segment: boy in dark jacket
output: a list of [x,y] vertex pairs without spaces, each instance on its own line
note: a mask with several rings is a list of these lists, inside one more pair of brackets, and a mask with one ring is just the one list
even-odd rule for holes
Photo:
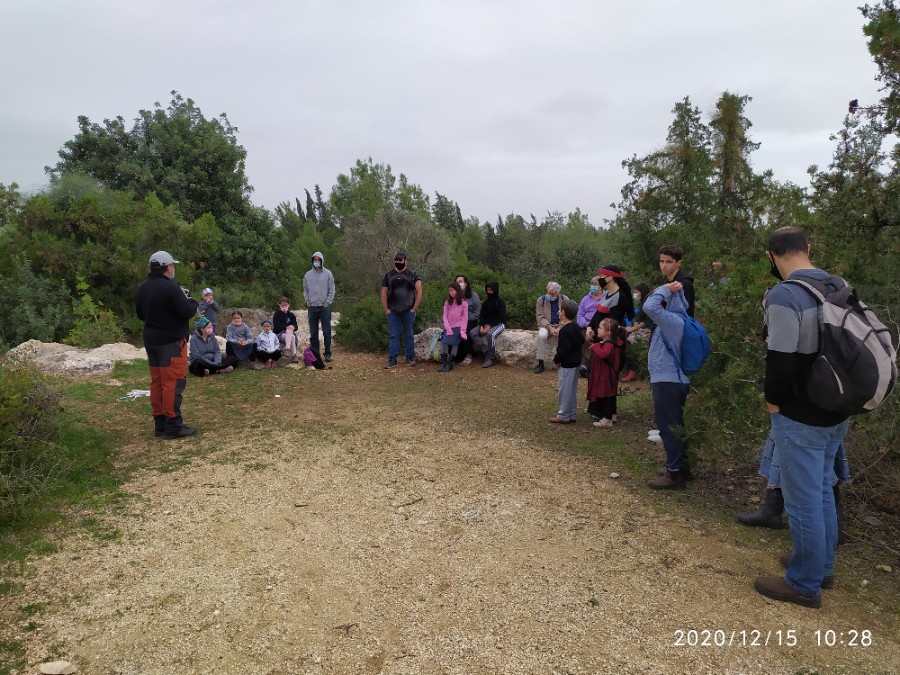
[[556,354],[553,361],[558,365],[558,388],[559,410],[556,416],[548,420],[552,423],[567,424],[576,422],[578,371],[581,361],[582,348],[585,339],[576,320],[578,313],[578,306],[572,300],[566,300],[561,306],[563,321],[563,325],[559,333]]
[[485,354],[485,360],[482,367],[487,368],[493,366],[496,360],[496,337],[505,330],[506,310],[505,302],[499,297],[499,282],[491,281],[485,285],[486,298],[482,305],[479,325],[473,328],[470,333],[473,341]]

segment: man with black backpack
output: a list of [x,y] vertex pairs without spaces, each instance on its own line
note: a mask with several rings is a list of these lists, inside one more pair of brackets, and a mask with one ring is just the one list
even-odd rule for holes
[[800,281],[817,287],[833,285],[840,280],[810,263],[808,243],[802,229],[787,227],[776,230],[768,241],[766,254],[772,264],[771,273],[781,282],[768,292],[765,302],[767,345],[764,391],[766,403],[771,415],[771,432],[774,442],[774,462],[781,468],[781,487],[785,509],[789,517],[793,550],[784,576],[758,577],[754,584],[757,591],[770,598],[814,608],[822,607],[820,589],[832,587],[834,571],[834,557],[838,534],[832,483],[835,456],[848,430],[849,414],[824,409],[810,400],[806,386],[820,349],[819,300]]

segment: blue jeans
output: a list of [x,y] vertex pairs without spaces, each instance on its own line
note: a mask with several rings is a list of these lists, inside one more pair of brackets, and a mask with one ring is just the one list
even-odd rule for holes
[[837,519],[832,486],[835,458],[847,432],[849,420],[832,427],[818,427],[802,424],[774,412],[771,416],[772,436],[775,442],[774,461],[781,469],[781,487],[789,523],[793,549],[785,577],[786,583],[798,592],[808,595],[819,596],[823,577],[834,573],[834,557],[837,540]]
[[658,382],[650,384],[654,408],[654,418],[661,437],[666,454],[665,467],[671,471],[677,471],[681,469],[685,461],[685,443],[677,434],[681,432],[684,422],[684,408],[689,388],[689,384],[682,384],[674,382]]
[[[774,461],[774,439],[770,431],[764,447],[759,453],[760,463],[759,474],[768,480],[767,489],[781,489],[781,469]],[[845,447],[842,442],[835,456],[833,485],[844,484],[850,484],[852,480]]]
[[415,355],[413,330],[416,314],[415,312],[409,311],[402,313],[396,313],[391,311],[387,316],[390,335],[389,350],[389,362],[396,362],[400,349],[400,344],[401,334],[405,339],[405,351],[407,360],[410,361],[414,359]]
[[324,339],[324,356],[331,356],[331,339],[332,335],[331,326],[331,310],[330,306],[308,307],[308,314],[310,341],[310,347],[319,354],[319,325],[321,322],[321,328]]

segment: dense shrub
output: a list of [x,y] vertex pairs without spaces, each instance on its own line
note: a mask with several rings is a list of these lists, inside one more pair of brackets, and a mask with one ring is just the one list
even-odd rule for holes
[[379,296],[372,296],[361,301],[346,310],[342,313],[340,322],[335,331],[335,341],[348,348],[355,351],[380,352],[386,351],[389,340],[389,332],[385,315]]
[[0,305],[3,309],[4,318],[0,325],[0,342],[12,347],[31,339],[36,339],[46,342],[60,341],[71,327],[71,297],[66,289],[48,279],[36,276],[32,271],[28,262],[20,257],[11,270],[11,275],[0,283]]
[[79,297],[73,307],[73,312],[76,317],[71,330],[65,339],[66,343],[82,348],[95,348],[107,344],[119,342],[124,339],[124,335],[113,313],[103,308],[102,303],[95,302],[88,292],[88,284],[80,277],[77,286]]
[[43,490],[60,473],[56,444],[60,431],[59,405],[61,396],[37,370],[26,366],[0,363],[0,522],[13,516],[18,508]]

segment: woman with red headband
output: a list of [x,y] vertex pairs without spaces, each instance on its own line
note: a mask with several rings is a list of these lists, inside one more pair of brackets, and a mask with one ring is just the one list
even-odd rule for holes
[[615,319],[619,324],[624,325],[626,317],[629,321],[634,318],[634,302],[631,289],[621,270],[617,265],[606,264],[598,272],[598,279],[602,292],[597,304],[597,310],[590,324],[596,334],[599,321],[605,318]]
[[[596,311],[590,325],[595,335],[598,331],[598,326],[603,319],[610,318],[624,326],[635,318],[634,300],[630,286],[619,266],[612,264],[607,264],[602,266],[598,272],[598,279],[602,292],[598,301]],[[627,382],[634,380],[637,374],[633,362],[626,359],[622,361],[624,373],[620,381]]]

